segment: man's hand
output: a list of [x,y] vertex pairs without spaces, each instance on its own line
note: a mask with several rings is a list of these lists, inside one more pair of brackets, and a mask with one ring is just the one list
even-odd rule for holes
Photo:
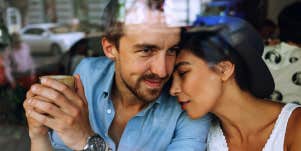
[[48,132],[48,128],[41,123],[37,121],[29,116],[28,116],[30,112],[31,112],[35,109],[28,103],[30,102],[34,99],[41,99],[41,97],[35,96],[34,96],[29,90],[26,95],[26,99],[23,104],[25,111],[27,119],[29,130],[29,135],[31,139],[38,139],[42,137],[48,137],[47,132]]
[[86,139],[90,136],[94,134],[89,122],[88,109],[86,98],[84,93],[84,89],[80,79],[79,75],[75,75],[76,83],[76,92],[73,91],[65,85],[55,80],[49,78],[45,78],[41,79],[41,84],[37,84],[32,86],[29,92],[41,98],[33,98],[28,101],[29,106],[35,109],[27,113],[29,118],[32,118],[57,132],[57,133],[66,145],[72,149],[77,150],[82,150],[86,143]]
[[43,99],[38,96],[33,96],[35,95],[30,92],[32,91],[28,91],[26,95],[26,99],[23,104],[26,114],[29,131],[29,135],[31,140],[31,151],[38,151],[42,150],[47,151],[52,151],[52,149],[48,136],[48,130],[49,128],[43,125],[43,123],[37,121],[29,116],[30,112],[34,111],[34,108],[28,104],[30,103],[32,99]]

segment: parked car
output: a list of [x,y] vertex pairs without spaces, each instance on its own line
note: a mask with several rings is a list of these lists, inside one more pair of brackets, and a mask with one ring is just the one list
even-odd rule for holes
[[71,28],[66,25],[57,24],[53,23],[46,23],[42,24],[35,24],[29,25],[25,27],[21,30],[21,34],[22,40],[28,44],[30,46],[32,54],[37,54],[46,53],[54,55],[58,55],[63,53],[69,50],[72,45],[77,41],[85,36],[85,32],[75,32],[71,31]]
[[41,55],[34,56],[34,60],[36,64],[36,72],[38,76],[53,74],[69,74],[69,75],[73,73],[75,68],[77,65],[81,60],[82,59],[86,57],[92,57],[103,56],[104,54],[102,50],[101,43],[100,45],[101,36],[97,35],[99,36],[90,36],[82,38],[73,44],[68,51],[67,51],[61,55],[57,56],[53,56]]

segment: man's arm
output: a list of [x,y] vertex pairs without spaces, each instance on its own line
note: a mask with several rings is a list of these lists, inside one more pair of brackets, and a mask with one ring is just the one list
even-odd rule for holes
[[187,115],[186,112],[182,112],[182,113],[177,122],[176,130],[175,130],[173,138],[170,145],[168,146],[167,151],[184,151],[182,150],[189,151],[205,151],[206,149],[207,137],[211,123],[211,116],[207,115],[202,118],[195,120],[190,119]]

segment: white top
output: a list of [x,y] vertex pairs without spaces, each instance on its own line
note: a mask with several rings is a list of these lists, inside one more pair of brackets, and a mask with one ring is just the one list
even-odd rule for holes
[[[290,116],[293,111],[298,107],[300,107],[299,105],[291,103],[287,103],[282,109],[280,113],[270,136],[262,151],[283,151],[284,146],[284,142],[287,124]],[[211,126],[208,137],[207,146],[207,151],[229,151],[225,137],[221,128],[218,122],[216,122]]]
[[269,69],[273,77],[275,84],[275,90],[271,97],[274,100],[284,102],[286,103],[297,102],[301,104],[301,67],[301,48],[287,43],[281,42],[280,44],[271,46],[266,46],[262,57]]

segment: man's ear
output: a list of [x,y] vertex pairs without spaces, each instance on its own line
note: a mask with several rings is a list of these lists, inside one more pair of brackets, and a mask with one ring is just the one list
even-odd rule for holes
[[101,42],[103,49],[104,53],[106,56],[107,57],[113,60],[115,60],[117,54],[117,50],[115,45],[106,38],[104,38],[106,37],[102,38]]
[[227,61],[221,61],[223,62],[219,62],[216,66],[220,75],[222,81],[226,81],[227,80],[234,74],[235,68],[235,64],[231,63],[233,62]]

